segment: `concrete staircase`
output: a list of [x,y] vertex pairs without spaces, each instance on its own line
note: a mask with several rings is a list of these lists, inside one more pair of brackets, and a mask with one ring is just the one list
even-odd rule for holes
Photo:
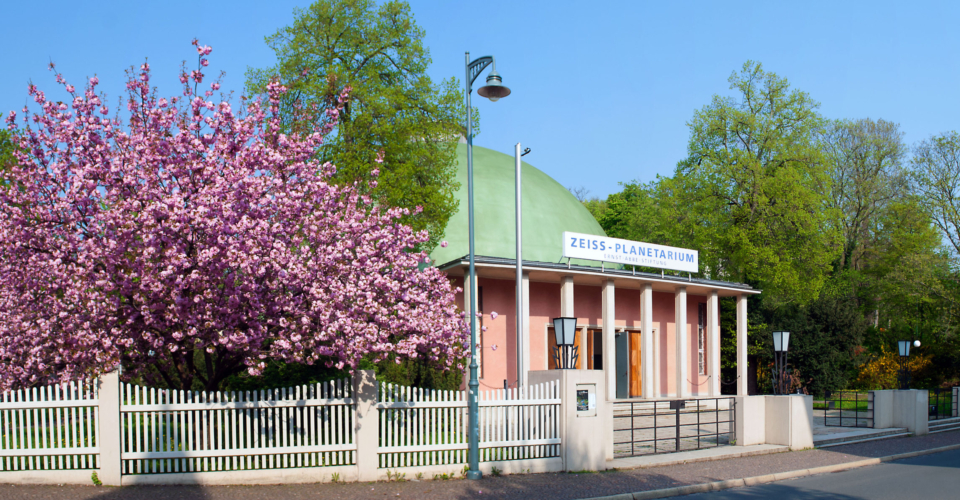
[[951,418],[929,421],[928,427],[931,434],[935,433],[960,430],[960,416]]
[[[819,440],[816,435],[814,441],[815,448],[825,448],[835,446],[851,444],[908,436],[911,434],[902,428],[895,428],[878,430],[868,429],[862,429],[844,428],[836,427],[838,433],[824,436]],[[843,429],[849,429],[849,432],[843,432]]]

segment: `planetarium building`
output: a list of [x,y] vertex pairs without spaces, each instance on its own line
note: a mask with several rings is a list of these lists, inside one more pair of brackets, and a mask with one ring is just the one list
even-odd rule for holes
[[[555,369],[564,364],[573,369],[604,371],[606,399],[712,397],[720,396],[720,352],[719,297],[737,297],[737,394],[746,394],[746,297],[761,292],[746,285],[696,278],[696,251],[608,238],[594,218],[570,192],[545,173],[528,164],[522,163],[522,256],[521,301],[517,311],[515,216],[515,158],[484,148],[474,146],[475,238],[476,283],[469,284],[466,145],[458,146],[459,211],[450,219],[443,239],[449,243],[432,251],[431,260],[465,291],[457,296],[460,307],[474,300],[481,315],[478,337],[479,381],[483,390],[524,385],[528,372]],[[561,317],[577,318],[573,345],[577,359],[560,357],[552,319]],[[638,272],[624,263],[667,269],[661,273]],[[678,274],[677,269],[691,269],[695,272]]]

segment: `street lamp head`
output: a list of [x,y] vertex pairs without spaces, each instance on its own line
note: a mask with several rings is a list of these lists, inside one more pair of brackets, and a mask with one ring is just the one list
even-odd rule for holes
[[915,340],[914,343],[914,347],[918,347],[918,349],[921,345],[921,341],[919,340]]
[[773,334],[774,348],[775,352],[786,352],[788,351],[790,332],[780,331],[774,331]]
[[908,357],[910,353],[911,342],[908,340],[899,340],[898,345],[899,357]]
[[555,338],[557,346],[572,346],[575,344],[576,330],[576,324],[577,318],[573,317],[560,317],[556,318],[553,318]]
[[493,102],[495,102],[501,98],[508,96],[511,92],[509,88],[502,85],[502,77],[493,69],[486,78],[486,85],[478,89],[478,94],[489,99]]

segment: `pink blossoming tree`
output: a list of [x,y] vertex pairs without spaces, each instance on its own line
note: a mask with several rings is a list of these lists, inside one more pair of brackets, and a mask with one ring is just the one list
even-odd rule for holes
[[464,356],[469,337],[450,284],[436,268],[422,266],[428,257],[411,250],[429,237],[397,222],[402,210],[376,206],[353,186],[339,187],[328,182],[336,167],[315,162],[313,155],[338,115],[338,104],[326,109],[326,127],[306,135],[280,134],[278,103],[286,88],[274,82],[266,101],[241,99],[236,111],[227,98],[211,99],[220,82],[203,87],[210,48],[195,43],[199,55],[197,70],[181,72],[182,96],[158,99],[147,63],[129,74],[126,118],[112,117],[93,77],[81,92],[56,74],[71,100],[56,103],[31,84],[28,92],[41,110],[32,114],[24,107],[21,127],[14,112],[6,119],[20,147],[15,165],[6,173],[10,185],[0,188],[0,389],[19,387],[95,374],[123,365],[125,378],[139,377],[171,387],[215,389],[226,377],[244,371],[257,375],[268,359],[355,369],[361,360],[426,358],[449,367]]

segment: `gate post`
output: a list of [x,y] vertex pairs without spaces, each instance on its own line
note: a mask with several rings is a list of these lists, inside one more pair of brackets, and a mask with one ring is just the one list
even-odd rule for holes
[[960,398],[960,387],[953,387],[952,390],[952,414],[951,412],[952,417],[956,417],[960,416],[960,400],[957,399]]
[[112,486],[121,486],[121,445],[120,441],[122,429],[121,425],[119,371],[113,371],[101,375],[98,380],[98,424],[97,445],[99,449],[99,469],[97,473],[99,479],[103,485]]
[[565,471],[590,471],[605,470],[607,457],[612,455],[613,441],[612,429],[613,425],[612,402],[605,399],[605,374],[600,370],[557,370],[560,379],[561,415],[561,454]]
[[357,480],[362,482],[379,481],[379,463],[378,458],[379,436],[379,412],[376,407],[377,401],[377,384],[374,370],[355,370],[353,378],[353,393],[355,409],[354,432],[354,439],[356,446],[356,456]]

